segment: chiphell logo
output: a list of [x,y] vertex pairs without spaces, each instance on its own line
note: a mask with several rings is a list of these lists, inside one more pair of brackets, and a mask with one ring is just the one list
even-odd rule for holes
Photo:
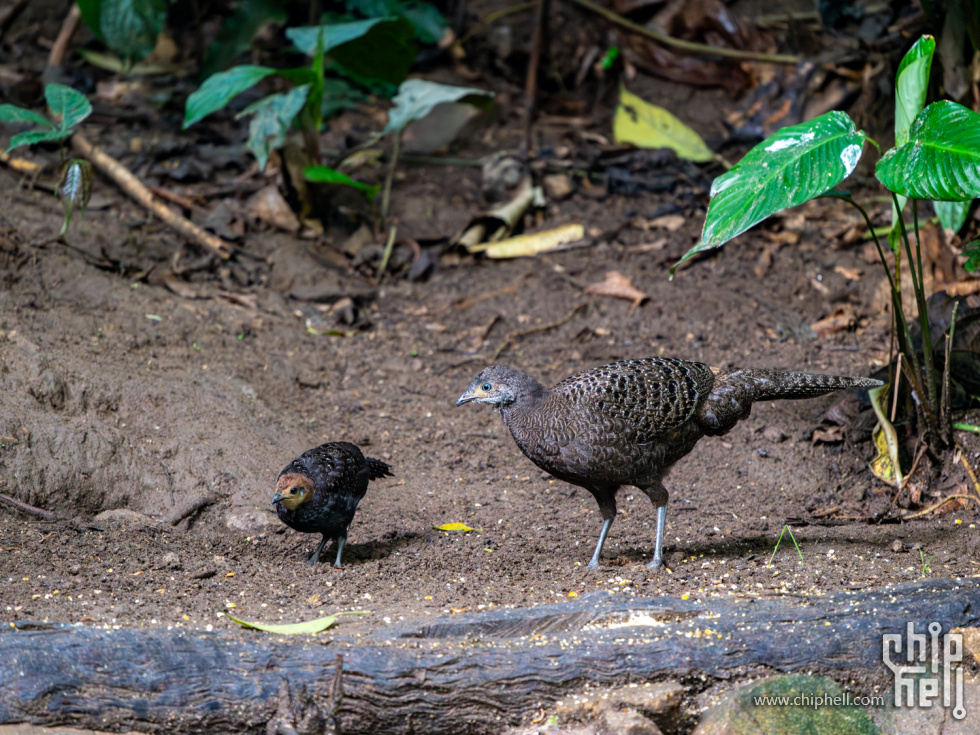
[[894,702],[895,707],[931,707],[941,702],[943,707],[952,708],[952,716],[959,721],[966,717],[966,712],[963,701],[964,684],[962,667],[958,665],[963,661],[963,643],[961,634],[950,632],[941,637],[942,625],[938,622],[930,622],[927,627],[928,634],[915,632],[915,623],[908,622],[905,634],[884,634],[882,642],[883,662],[895,675]]

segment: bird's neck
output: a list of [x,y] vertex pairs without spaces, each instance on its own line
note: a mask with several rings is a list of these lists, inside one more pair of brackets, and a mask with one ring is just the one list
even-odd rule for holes
[[506,423],[513,418],[535,412],[547,399],[549,390],[533,379],[529,379],[513,402],[499,409]]

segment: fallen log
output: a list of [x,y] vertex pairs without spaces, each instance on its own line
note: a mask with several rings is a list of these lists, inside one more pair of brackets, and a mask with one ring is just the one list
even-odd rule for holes
[[613,684],[695,674],[722,679],[761,667],[777,671],[808,669],[869,672],[881,669],[882,633],[904,633],[908,622],[941,622],[943,630],[980,625],[980,585],[976,579],[930,579],[875,589],[805,597],[681,600],[666,597],[638,598],[598,593],[555,605],[442,618],[428,624],[391,627],[356,640],[346,636],[296,640],[251,631],[195,632],[155,629],[104,630],[66,625],[37,629],[19,629],[0,634],[0,721],[148,732],[266,732],[266,724],[281,711],[284,680],[297,698],[328,709],[338,657],[342,656],[342,694],[338,714],[343,733],[467,733],[494,734],[585,684]]

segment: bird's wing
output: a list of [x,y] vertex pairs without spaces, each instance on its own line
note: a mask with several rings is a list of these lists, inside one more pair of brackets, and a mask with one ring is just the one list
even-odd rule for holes
[[688,421],[708,394],[714,381],[714,375],[710,367],[701,363],[665,358],[647,358],[636,360],[626,360],[594,368],[561,381],[553,390],[575,406],[572,410],[589,414],[589,421],[608,419],[622,421],[635,432],[632,438],[634,442],[643,443],[657,440]]

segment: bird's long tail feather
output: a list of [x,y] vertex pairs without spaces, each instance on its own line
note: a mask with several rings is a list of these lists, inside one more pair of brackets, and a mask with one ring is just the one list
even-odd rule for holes
[[752,403],[765,400],[802,399],[820,396],[837,390],[855,387],[871,388],[881,385],[881,381],[869,378],[780,371],[762,368],[749,369],[737,369],[719,374],[707,400],[701,409],[700,424],[707,435],[718,435],[727,432],[738,422],[749,415]]

